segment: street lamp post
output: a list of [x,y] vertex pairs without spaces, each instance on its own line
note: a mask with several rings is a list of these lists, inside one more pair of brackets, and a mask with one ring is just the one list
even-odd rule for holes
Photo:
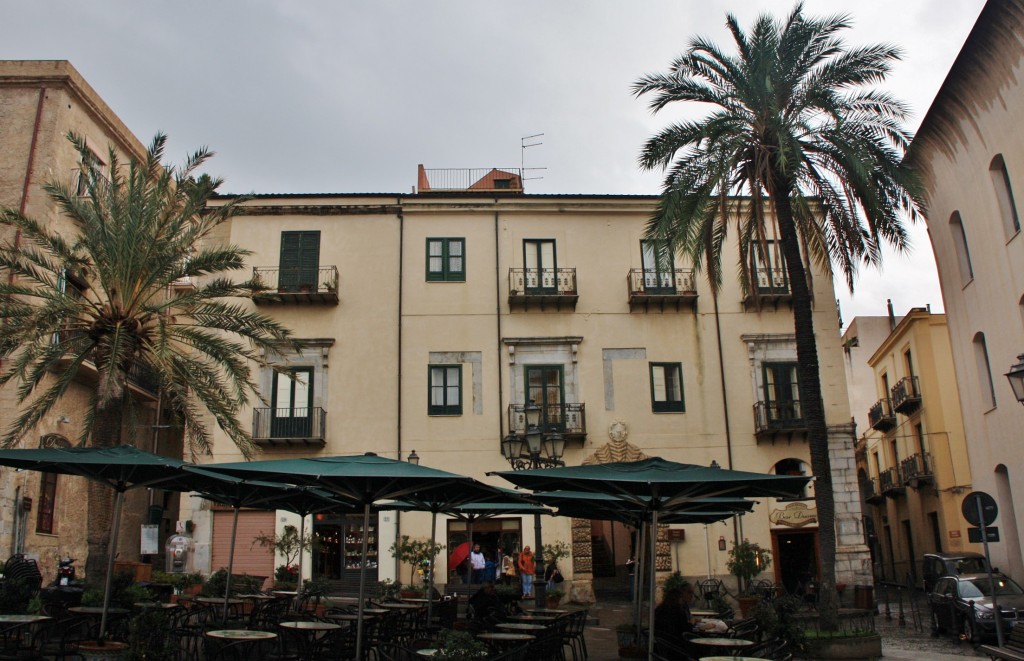
[[[543,433],[540,422],[542,409],[532,401],[524,408],[527,426],[524,436],[512,432],[502,440],[501,446],[503,455],[514,470],[522,470],[565,465],[562,459],[565,444],[564,437],[558,432]],[[540,514],[534,514],[535,541],[536,547],[535,559],[534,594],[538,607],[543,607],[546,601],[546,584],[544,578],[544,564],[542,534]]]

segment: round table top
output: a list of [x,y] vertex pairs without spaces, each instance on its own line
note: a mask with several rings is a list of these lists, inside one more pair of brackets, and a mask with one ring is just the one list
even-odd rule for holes
[[491,632],[486,632],[477,635],[477,638],[483,640],[508,641],[525,641],[534,640],[535,636],[528,634],[511,633]]
[[330,623],[315,621],[287,621],[278,623],[280,627],[297,630],[318,631],[329,631],[339,629],[340,625]]
[[197,597],[195,601],[206,604],[225,604],[225,602],[230,605],[236,605],[245,603],[245,600],[238,598],[230,598],[226,599],[223,597],[210,597],[204,596],[202,597]]
[[242,594],[236,595],[236,599],[247,600],[272,600],[277,598],[271,595],[257,593],[255,594]]
[[716,617],[719,615],[718,611],[705,609],[691,609],[690,612],[692,616],[699,617]]
[[763,659],[756,657],[734,656],[706,656],[700,657],[700,661],[759,661],[763,661]]
[[389,602],[381,604],[381,606],[386,609],[418,609],[423,607],[422,604],[406,603]]
[[753,646],[755,642],[743,639],[733,638],[693,638],[688,640],[689,643],[700,645],[723,647],[740,647]]
[[178,604],[155,602],[136,602],[133,604],[136,608],[145,609],[152,609],[156,608],[167,609],[180,608]]
[[546,629],[546,626],[538,624],[533,624],[518,622],[513,622],[511,623],[500,623],[496,625],[496,628],[520,631],[542,631]]
[[294,597],[298,595],[298,591],[278,590],[274,590],[271,594],[282,596],[287,596]]
[[[429,602],[430,600],[426,598],[402,598],[400,601],[410,603],[417,603],[424,604]],[[431,647],[426,649],[432,649]]]
[[[102,615],[104,609],[100,606],[76,606],[68,608],[68,611],[74,613],[84,615]],[[108,615],[121,615],[130,613],[128,609],[111,607],[107,609]]]
[[[348,622],[353,622],[358,621],[359,617],[358,614],[352,613],[325,613],[322,617],[327,619]],[[374,615],[370,615],[368,616],[364,615],[364,619],[371,619],[377,617]]]
[[530,623],[530,622],[539,623],[548,623],[553,622],[558,618],[553,615],[548,616],[542,615],[528,615],[510,615],[507,619],[514,621],[520,621]]
[[566,614],[569,612],[566,610],[555,609],[541,608],[533,608],[531,609],[526,609],[527,612],[533,614],[552,614],[557,615]]
[[52,618],[48,616],[25,614],[5,614],[0,616],[0,623],[14,623],[18,624],[23,623],[31,623],[44,621],[52,619]]
[[277,634],[270,632],[251,630],[214,630],[206,632],[207,636],[214,638],[232,640],[268,640],[277,638]]
[[415,651],[418,656],[428,657],[432,657],[436,655],[439,649],[433,648],[424,648]]
[[389,613],[388,609],[380,608],[364,608],[363,611],[364,614],[368,614],[379,615]]

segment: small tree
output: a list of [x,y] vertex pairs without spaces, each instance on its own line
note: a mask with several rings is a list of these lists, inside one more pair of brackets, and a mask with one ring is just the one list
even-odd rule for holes
[[391,546],[389,550],[393,557],[403,563],[411,564],[409,585],[411,586],[417,569],[429,564],[445,547],[426,539],[413,539],[406,535],[402,535],[400,540]]
[[571,555],[571,548],[569,544],[563,541],[561,541],[548,545],[543,545],[542,556],[542,562],[552,565],[558,565],[558,561]]
[[737,577],[741,593],[749,593],[751,580],[771,566],[771,553],[757,544],[745,540],[739,543],[735,543],[729,554],[726,565],[728,570]]
[[275,555],[279,554],[285,558],[284,566],[289,567],[295,564],[300,554],[312,546],[312,538],[310,533],[306,532],[304,537],[300,539],[298,529],[292,525],[286,525],[280,535],[261,532],[253,538],[252,547],[259,546],[268,550]]

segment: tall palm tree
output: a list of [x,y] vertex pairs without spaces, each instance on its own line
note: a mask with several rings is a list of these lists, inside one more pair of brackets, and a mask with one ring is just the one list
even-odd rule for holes
[[666,73],[645,75],[632,85],[636,96],[651,95],[650,107],[654,113],[678,101],[705,104],[711,109],[702,119],[683,121],[663,130],[646,142],[639,159],[642,169],[666,169],[661,200],[647,228],[648,235],[688,254],[697,268],[705,268],[715,296],[721,284],[721,257],[731,223],[739,235],[739,270],[742,283],[751,292],[751,268],[770,262],[769,241],[778,241],[791,290],[798,364],[798,384],[802,410],[807,426],[818,513],[824,625],[835,626],[835,512],[826,423],[821,393],[808,273],[812,261],[822,269],[839,268],[851,290],[859,263],[878,264],[883,242],[900,251],[908,246],[902,215],[918,220],[920,200],[918,177],[902,161],[912,135],[902,126],[908,112],[902,102],[866,86],[882,81],[901,52],[890,44],[848,48],[838,34],[851,25],[846,15],[809,19],[799,3],[783,21],[762,14],[746,34],[732,14],[726,19],[737,53],[728,55],[712,42],[697,37]]
[[[236,211],[239,200],[212,206],[207,203],[222,181],[196,173],[212,153],[202,148],[179,168],[162,164],[166,137],[158,133],[142,159],[132,158],[125,167],[113,149],[109,150],[110,180],[100,174],[93,155],[79,136],[68,134],[83,163],[76,186],[53,180],[43,188],[75,228],[71,233],[61,233],[12,209],[0,210],[0,223],[14,229],[14,237],[0,244],[0,267],[8,272],[0,282],[0,355],[8,356],[0,384],[15,386],[20,411],[0,437],[0,446],[13,446],[29,433],[80,378],[84,365],[96,371],[79,442],[103,447],[121,444],[123,426],[131,433],[138,403],[127,383],[133,375],[148,374],[160,392],[164,406],[183,428],[186,450],[192,455],[210,452],[210,419],[249,457],[255,452],[251,435],[238,423],[238,413],[258,394],[251,370],[283,346],[297,348],[287,328],[231,299],[248,298],[260,288],[252,279],[235,283],[223,274],[243,269],[248,252],[218,240],[216,232]],[[110,521],[90,514],[90,567],[104,567]],[[112,494],[102,487],[89,494],[101,502]],[[199,286],[190,289],[171,286],[189,279]],[[109,511],[109,507],[92,507],[93,514]]]

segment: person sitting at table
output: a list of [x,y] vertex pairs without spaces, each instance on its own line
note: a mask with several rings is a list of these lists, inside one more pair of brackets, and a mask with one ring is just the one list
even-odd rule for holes
[[[656,649],[663,655],[679,658],[685,658],[686,640],[693,637],[693,627],[689,612],[689,607],[684,604],[684,593],[682,589],[672,588],[664,592],[662,601],[655,609],[654,625]],[[692,601],[692,586],[690,600]]]
[[472,619],[481,624],[486,619],[501,615],[503,611],[501,601],[495,589],[493,581],[486,581],[476,593],[469,598],[468,604],[472,609]]

